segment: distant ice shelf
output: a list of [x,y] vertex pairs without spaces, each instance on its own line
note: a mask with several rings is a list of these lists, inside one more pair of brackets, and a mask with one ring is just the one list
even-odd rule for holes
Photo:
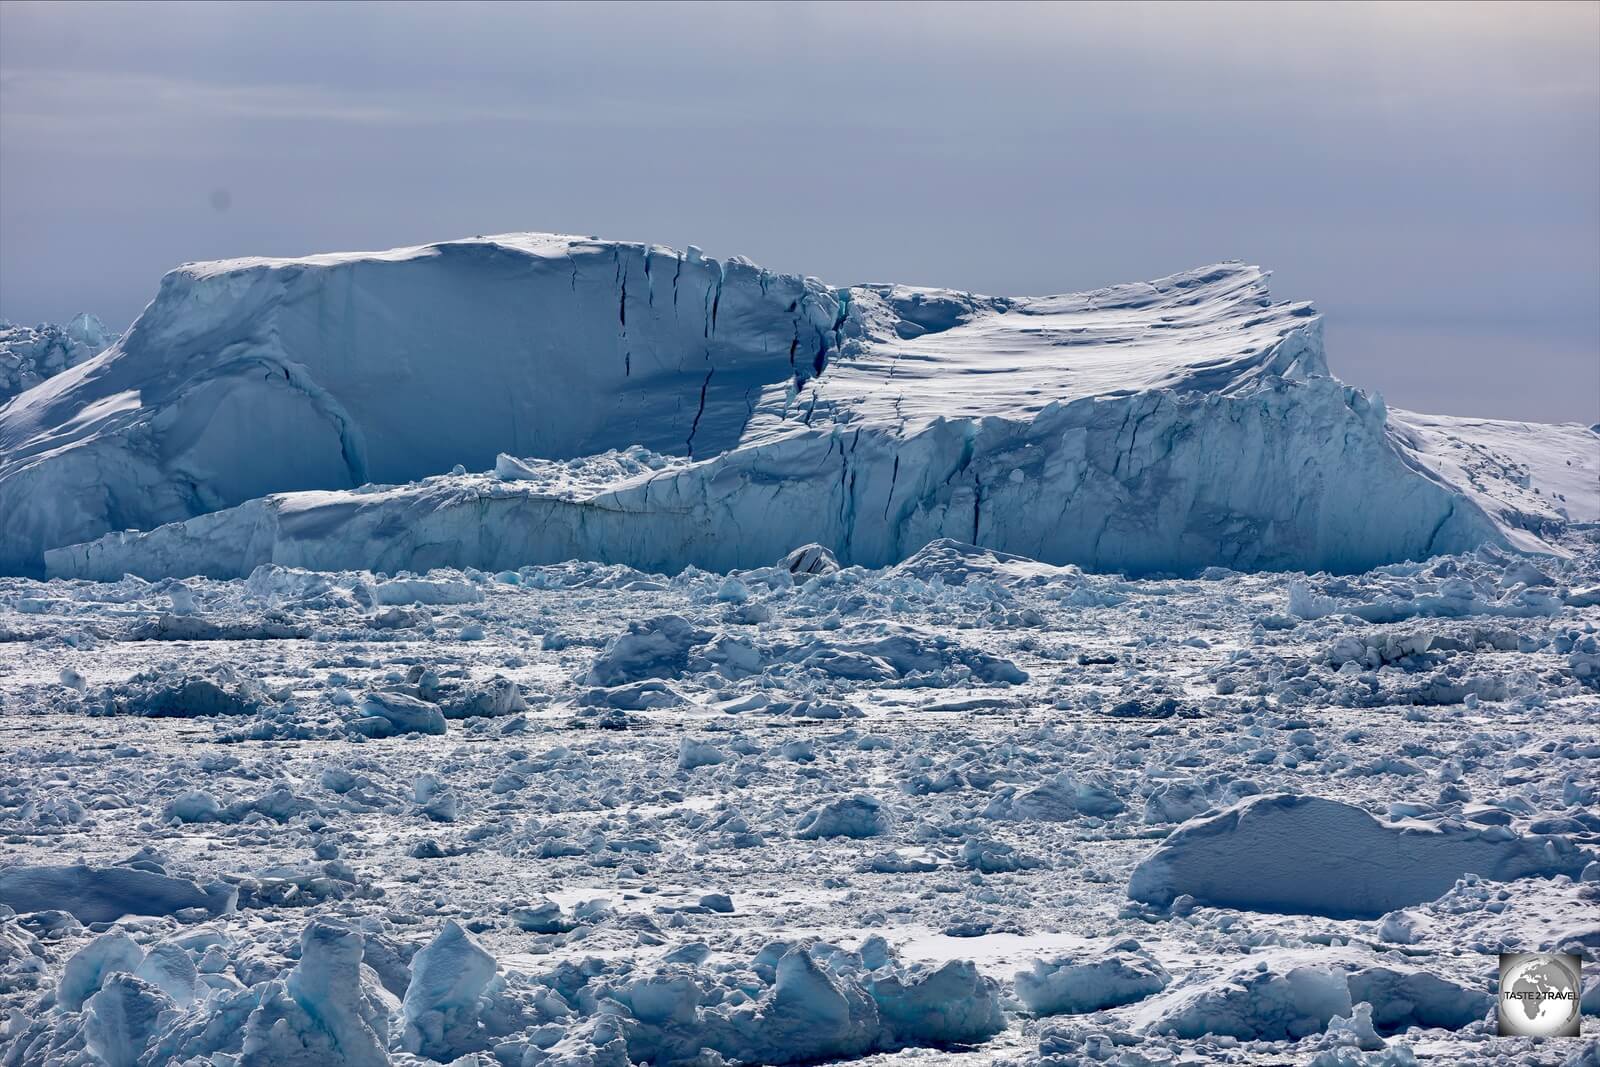
[[1487,544],[1555,554],[1569,522],[1600,520],[1600,440],[1592,430],[1398,414],[1328,375],[1319,317],[1308,304],[1272,302],[1259,268],[1232,263],[1080,294],[1012,299],[882,284],[839,288],[690,250],[523,233],[375,253],[195,264],[175,270],[126,337],[102,355],[39,384],[0,409],[0,572],[76,577],[244,575],[260,563],[399,571],[449,565],[497,568],[583,557],[652,569],[753,567],[809,541],[830,549],[842,564],[887,565],[944,536],[1048,562],[1135,573],[1193,572],[1206,567],[1348,571]]

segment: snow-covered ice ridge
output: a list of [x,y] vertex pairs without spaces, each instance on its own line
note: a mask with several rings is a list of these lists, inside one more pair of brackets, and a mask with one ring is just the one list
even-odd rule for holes
[[94,315],[81,313],[64,326],[48,323],[29,327],[0,320],[0,404],[55,374],[70,368],[103,351],[119,338]]
[[1209,565],[1344,571],[1490,543],[1559,553],[1554,536],[1567,521],[1600,519],[1600,448],[1591,430],[1403,416],[1327,375],[1319,318],[1308,304],[1271,302],[1260,269],[1231,263],[1076,295],[1011,299],[881,284],[846,288],[657,246],[524,233],[373,253],[193,264],[174,271],[124,340],[99,357],[41,384],[0,410],[0,571],[75,576],[244,575],[263,562],[332,567],[514,566],[578,557],[656,568],[757,566],[803,541],[820,541],[846,563],[890,565],[934,538],[952,537],[1043,560],[1132,573],[1193,572]]

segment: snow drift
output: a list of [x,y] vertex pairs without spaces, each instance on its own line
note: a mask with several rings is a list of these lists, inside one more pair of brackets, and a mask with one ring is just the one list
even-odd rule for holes
[[[1522,497],[1503,506],[1495,481],[1475,477],[1469,493],[1448,424],[1390,422],[1382,404],[1328,377],[1317,314],[1306,304],[1271,302],[1261,270],[1232,263],[1077,295],[1012,299],[894,286],[827,287],[815,280],[658,247],[546,235],[512,235],[376,253],[190,265],[173,272],[125,338],[104,354],[35,387],[0,411],[0,571],[71,576],[244,575],[263,561],[314,567],[510,566],[580,557],[655,569],[752,567],[814,540],[846,564],[893,564],[932,539],[950,537],[1049,562],[1135,572],[1283,568],[1349,570],[1486,543],[1545,551],[1551,529],[1593,501],[1535,500],[1524,470],[1501,479]],[[1593,483],[1593,434],[1576,427],[1555,443],[1530,429],[1530,448],[1573,452]]]

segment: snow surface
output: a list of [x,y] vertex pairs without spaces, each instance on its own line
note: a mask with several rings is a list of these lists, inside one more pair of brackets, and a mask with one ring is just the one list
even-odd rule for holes
[[1390,421],[1391,431],[1413,459],[1467,496],[1499,521],[1513,546],[1536,551],[1545,546],[1541,538],[1567,523],[1600,523],[1600,451],[1595,428],[1573,424],[1555,425],[1427,415],[1395,410]]
[[1488,543],[1559,553],[1559,526],[1596,510],[1599,440],[1585,427],[1547,428],[1387,414],[1381,403],[1328,377],[1318,315],[1306,304],[1272,302],[1260,269],[1229,263],[1083,294],[1014,299],[884,285],[844,287],[654,246],[525,233],[374,253],[194,264],[173,271],[128,335],[103,355],[34,387],[0,411],[0,571],[114,579],[122,574],[244,576],[262,562],[321,568],[509,567],[581,557],[651,569],[757,567],[810,540],[846,564],[892,565],[933,539],[949,537],[1048,562],[1135,573],[1193,573],[1205,568],[1354,570]]

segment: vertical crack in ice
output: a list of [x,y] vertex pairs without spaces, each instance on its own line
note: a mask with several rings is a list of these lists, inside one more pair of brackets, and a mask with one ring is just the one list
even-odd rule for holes
[[890,361],[889,369],[886,376],[886,380],[893,380],[897,372],[898,366],[903,350],[897,347],[894,351]]
[[694,456],[693,445],[695,436],[705,408],[708,387],[714,373],[714,368],[707,371],[700,390],[698,408],[693,420],[686,444],[687,456],[692,460]]
[[979,544],[979,534],[981,518],[982,498],[982,485],[976,469],[974,469],[974,496],[971,543],[975,545]]
[[1427,557],[1434,554],[1434,544],[1445,526],[1454,515],[1458,498],[1453,495],[1449,498],[1449,505],[1445,513],[1434,526],[1427,540],[1423,555]]
[[859,445],[861,431],[859,427],[853,433],[851,445],[847,453],[841,446],[841,454],[848,476],[844,487],[842,538],[841,548],[846,559],[853,558],[853,542],[857,516],[857,504],[855,491],[858,471],[850,467],[849,458],[856,450]]
[[643,513],[647,512],[649,507],[649,497],[651,488],[657,479],[663,477],[668,476],[669,472],[663,471],[658,471],[649,475],[643,485],[641,504],[639,511]]
[[884,521],[888,518],[889,510],[893,500],[898,477],[900,459],[897,451],[894,456],[891,474],[891,482],[886,499],[883,514]]
[[[620,280],[619,311],[620,339],[624,351],[625,377],[631,377],[631,350],[628,345],[626,310],[628,275],[626,264],[622,261],[619,248],[617,258]],[[648,277],[648,250],[646,256],[646,271]]]
[[257,356],[251,360],[266,368],[269,378],[276,371],[282,373],[286,383],[309,400],[314,410],[328,419],[332,423],[340,442],[341,458],[354,487],[364,485],[368,480],[365,448],[359,428],[336,398],[311,379],[290,366],[265,357]]
[[971,464],[975,449],[975,440],[977,429],[975,423],[967,422],[963,429],[962,446],[956,464],[944,480],[945,484],[949,485],[957,476],[965,473]]
[[712,260],[717,268],[718,274],[715,280],[708,286],[706,299],[707,309],[704,336],[709,339],[715,332],[721,296],[726,273],[724,264],[718,261]]
[[[842,351],[843,346],[842,337],[842,329],[848,317],[851,305],[851,289],[838,290],[839,306],[832,328],[834,339],[834,351]],[[822,373],[819,367],[818,374]]]
[[1119,449],[1113,467],[1113,478],[1119,474],[1124,458],[1128,460],[1129,476],[1136,477],[1138,472],[1133,469],[1135,461],[1134,451],[1136,446],[1140,429],[1143,423],[1156,412],[1160,405],[1160,399],[1157,395],[1155,405],[1151,409],[1135,415],[1133,405],[1129,407],[1118,433],[1119,441],[1123,430],[1127,427],[1128,418],[1132,417],[1133,421],[1132,433],[1125,449]]
[[841,446],[840,453],[839,499],[838,519],[841,533],[840,548],[847,550],[850,538],[851,519],[850,514],[851,497],[847,490],[847,484],[851,479],[848,452]]
[[1101,557],[1101,543],[1109,528],[1114,512],[1108,509],[1102,517],[1099,528],[1095,535],[1090,556],[1090,565],[1098,567]]

